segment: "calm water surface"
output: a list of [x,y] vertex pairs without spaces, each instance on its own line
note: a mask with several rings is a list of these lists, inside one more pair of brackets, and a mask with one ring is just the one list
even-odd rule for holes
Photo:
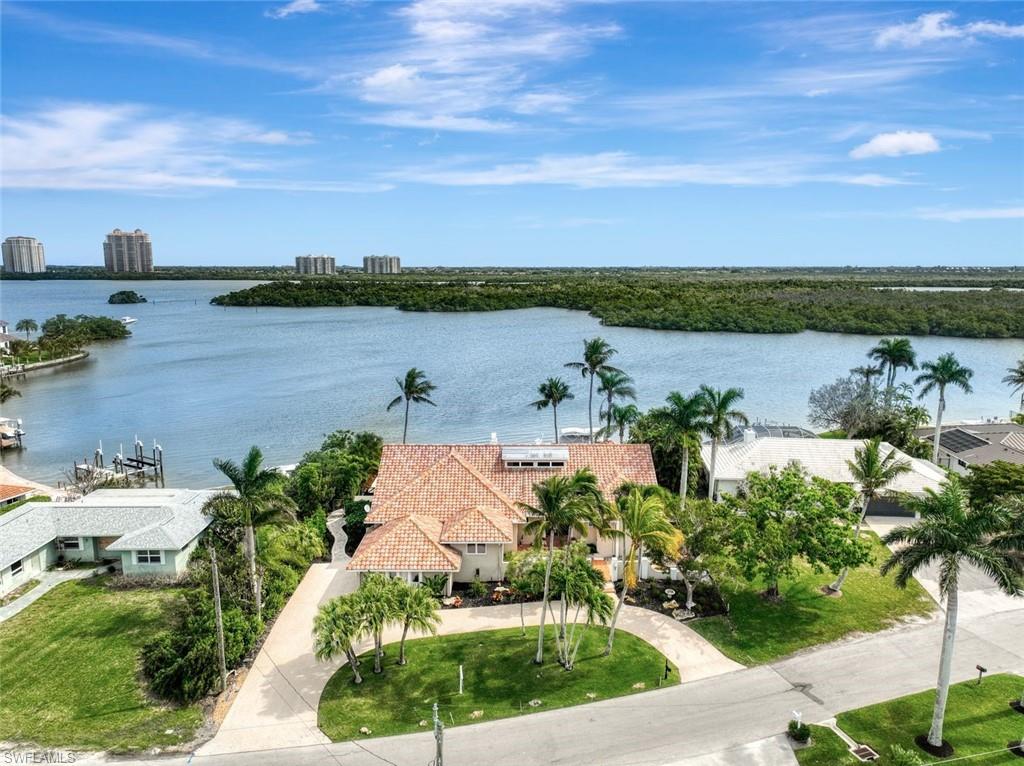
[[[27,449],[3,455],[9,468],[35,480],[56,481],[75,460],[90,455],[101,439],[109,460],[121,442],[128,448],[135,435],[150,445],[155,437],[164,448],[169,482],[182,486],[205,486],[216,480],[212,457],[240,457],[251,444],[259,444],[272,464],[294,463],[326,433],[341,428],[376,430],[390,440],[401,437],[401,410],[384,411],[397,390],[394,378],[413,365],[424,369],[438,386],[435,407],[414,406],[410,422],[410,441],[487,441],[494,431],[505,441],[551,438],[551,414],[527,407],[541,379],[561,374],[573,384],[578,398],[560,407],[560,425],[586,426],[585,383],[561,365],[579,356],[583,338],[601,334],[620,350],[616,363],[636,378],[640,407],[658,405],[672,388],[689,391],[701,383],[745,388],[744,410],[753,418],[806,425],[808,391],[862,363],[875,338],[834,334],[762,335],[695,333],[604,327],[586,313],[549,309],[479,313],[406,313],[384,308],[221,308],[208,305],[212,296],[253,284],[240,282],[168,282],[42,281],[0,283],[0,316],[12,323],[30,317],[40,321],[59,312],[137,316],[131,339],[92,346],[89,361],[18,381],[23,396],[7,403],[4,414],[24,419]],[[927,359],[949,350],[975,371],[974,395],[951,394],[947,419],[1006,416],[1014,401],[1000,378],[1024,351],[1024,341],[914,338],[919,357]],[[151,299],[147,305],[108,306],[109,293],[131,288]]]

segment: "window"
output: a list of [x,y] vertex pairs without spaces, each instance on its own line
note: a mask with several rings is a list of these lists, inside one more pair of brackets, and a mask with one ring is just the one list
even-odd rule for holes
[[486,553],[486,549],[487,547],[485,543],[467,543],[467,554],[482,555]]
[[20,560],[13,563],[10,568],[11,574],[13,576],[20,574],[23,570],[23,562]]
[[58,547],[64,550],[81,550],[82,547],[80,538],[74,537],[66,537],[64,538],[59,538],[58,543]]
[[140,550],[136,552],[136,564],[163,564],[163,554],[161,550]]

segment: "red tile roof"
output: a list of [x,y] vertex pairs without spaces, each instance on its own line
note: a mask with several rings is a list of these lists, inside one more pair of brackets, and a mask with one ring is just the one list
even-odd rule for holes
[[35,491],[34,487],[17,485],[0,484],[0,502],[27,495]]
[[389,522],[367,533],[346,568],[351,570],[374,571],[419,571],[438,572],[457,571],[461,565],[461,553],[439,542],[443,523],[436,519],[413,516],[408,516]]
[[515,538],[513,524],[511,520],[499,512],[487,508],[473,507],[466,510],[443,524],[440,539],[441,543],[461,543],[472,542],[495,543],[513,543]]

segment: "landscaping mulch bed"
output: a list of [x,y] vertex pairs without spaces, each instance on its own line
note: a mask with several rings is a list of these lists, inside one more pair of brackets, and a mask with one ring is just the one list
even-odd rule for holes
[[[684,608],[686,600],[686,585],[678,581],[658,580],[642,580],[628,593],[626,603],[648,609],[671,617],[674,610]],[[728,614],[729,608],[718,589],[710,583],[698,583],[695,588],[693,598],[695,604],[692,617],[685,619],[693,619]],[[675,593],[670,596],[666,590],[671,590]],[[674,601],[678,606],[671,606]]]
[[529,602],[542,600],[539,595],[531,596],[521,599],[519,594],[511,590],[504,582],[483,582],[486,591],[480,595],[474,595],[471,591],[471,583],[453,583],[452,597],[442,600],[442,609],[465,608],[517,603],[521,600]]

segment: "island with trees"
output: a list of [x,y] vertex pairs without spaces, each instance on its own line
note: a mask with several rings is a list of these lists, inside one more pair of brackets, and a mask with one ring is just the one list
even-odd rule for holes
[[146,298],[133,290],[122,290],[114,293],[109,296],[107,303],[115,305],[122,304],[136,304],[149,302]]

